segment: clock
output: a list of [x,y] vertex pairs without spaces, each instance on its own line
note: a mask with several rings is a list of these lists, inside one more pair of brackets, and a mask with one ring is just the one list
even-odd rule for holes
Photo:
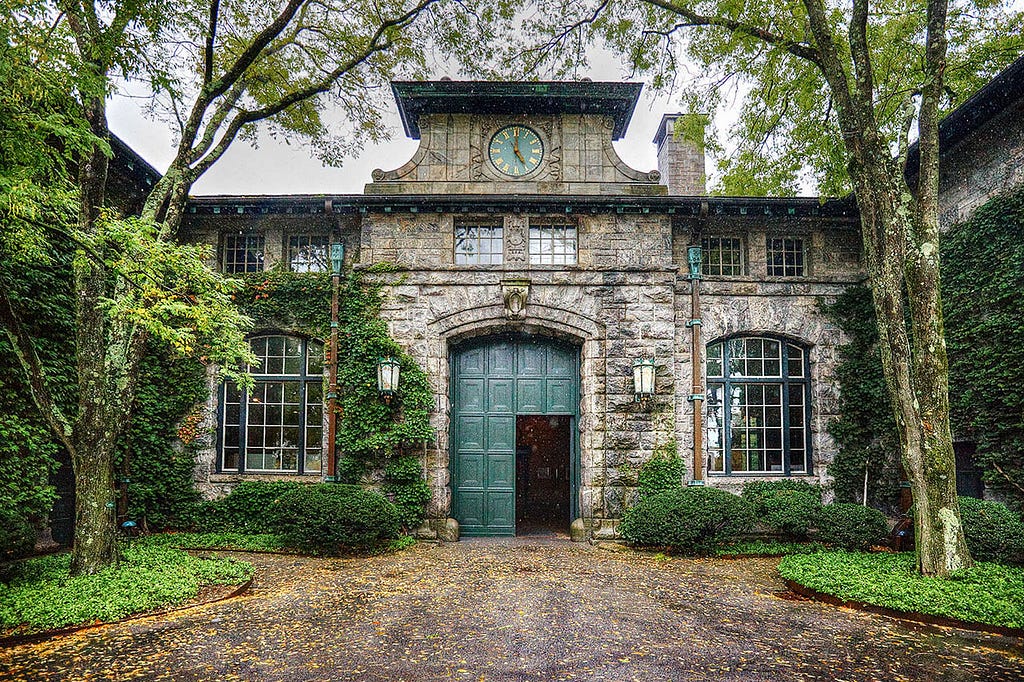
[[489,149],[489,158],[496,170],[505,175],[515,177],[527,175],[538,168],[543,158],[544,150],[543,144],[536,131],[521,125],[508,125],[498,130],[490,140]]

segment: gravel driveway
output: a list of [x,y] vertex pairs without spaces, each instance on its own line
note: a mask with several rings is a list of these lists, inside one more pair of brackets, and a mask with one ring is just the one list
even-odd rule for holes
[[354,559],[317,559],[267,555],[246,555],[257,567],[255,588],[248,596],[168,615],[94,629],[44,642],[0,651],[0,679],[33,680],[588,680],[921,680],[1024,680],[1024,643],[1016,639],[906,624],[878,616],[776,596],[785,589],[776,572],[777,559],[712,560],[664,559],[631,552],[613,552],[559,539],[521,538],[510,540],[475,540],[440,546],[421,545],[396,555]]

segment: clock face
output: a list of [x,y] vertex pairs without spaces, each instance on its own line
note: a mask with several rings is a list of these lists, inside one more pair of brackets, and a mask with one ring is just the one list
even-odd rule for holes
[[499,130],[491,139],[489,146],[489,158],[496,169],[503,174],[514,177],[526,175],[538,168],[543,158],[543,144],[539,136],[530,128],[519,125],[509,125]]

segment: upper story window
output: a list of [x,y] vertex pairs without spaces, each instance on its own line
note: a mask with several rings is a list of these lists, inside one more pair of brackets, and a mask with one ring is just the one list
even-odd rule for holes
[[739,337],[711,344],[707,348],[707,437],[710,472],[726,474],[804,474],[810,472],[809,389],[809,374],[806,351],[799,346],[779,339],[756,337]]
[[790,277],[799,277],[806,275],[806,264],[804,240],[800,238],[782,238],[768,237],[766,241],[767,276]]
[[577,227],[571,224],[563,223],[531,223],[529,229],[529,260],[531,264],[546,265],[573,265],[577,263]]
[[262,234],[252,233],[230,233],[224,235],[222,267],[225,273],[236,274],[259,272],[264,269],[265,238]]
[[231,382],[225,382],[221,395],[220,430],[220,470],[234,472],[319,473],[322,468],[323,434],[323,346],[315,341],[280,335],[252,338],[250,344],[259,361],[250,370],[254,379],[254,388],[246,390]]
[[719,276],[740,276],[744,274],[744,262],[741,238],[735,237],[703,237],[702,242],[702,271],[704,275]]
[[330,269],[329,256],[329,238],[325,235],[293,234],[288,237],[287,257],[290,269],[294,272],[325,272]]
[[454,230],[454,257],[456,265],[499,265],[503,263],[503,226],[499,223],[456,223]]

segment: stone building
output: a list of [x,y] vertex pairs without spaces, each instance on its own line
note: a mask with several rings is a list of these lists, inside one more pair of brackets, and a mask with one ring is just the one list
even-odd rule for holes
[[[298,271],[323,267],[328,242],[344,243],[346,268],[365,269],[383,261],[401,266],[401,276],[382,275],[390,284],[383,314],[394,337],[428,374],[436,397],[436,442],[424,452],[424,469],[434,495],[429,514],[438,522],[454,517],[464,535],[507,535],[539,526],[567,530],[572,522],[575,536],[610,537],[634,494],[639,470],[656,449],[676,445],[688,464],[688,482],[736,489],[752,478],[791,476],[824,483],[834,450],[826,428],[836,409],[834,370],[841,333],[819,313],[819,302],[862,280],[857,213],[852,200],[711,197],[704,194],[704,155],[700,145],[675,135],[675,115],[665,116],[655,134],[660,170],[630,169],[611,145],[623,136],[640,92],[639,84],[582,82],[492,83],[443,81],[393,84],[406,135],[421,142],[412,159],[398,169],[375,171],[363,194],[330,196],[195,197],[185,226],[190,238],[217,243],[220,266],[231,273],[260,270],[279,262]],[[258,406],[237,392],[216,395],[217,443],[203,454],[199,476],[208,492],[251,477],[323,478],[320,377],[312,341],[264,329],[253,346],[277,370],[257,380]],[[654,364],[653,396],[638,395],[637,374]],[[702,264],[691,275],[690,254]]]

